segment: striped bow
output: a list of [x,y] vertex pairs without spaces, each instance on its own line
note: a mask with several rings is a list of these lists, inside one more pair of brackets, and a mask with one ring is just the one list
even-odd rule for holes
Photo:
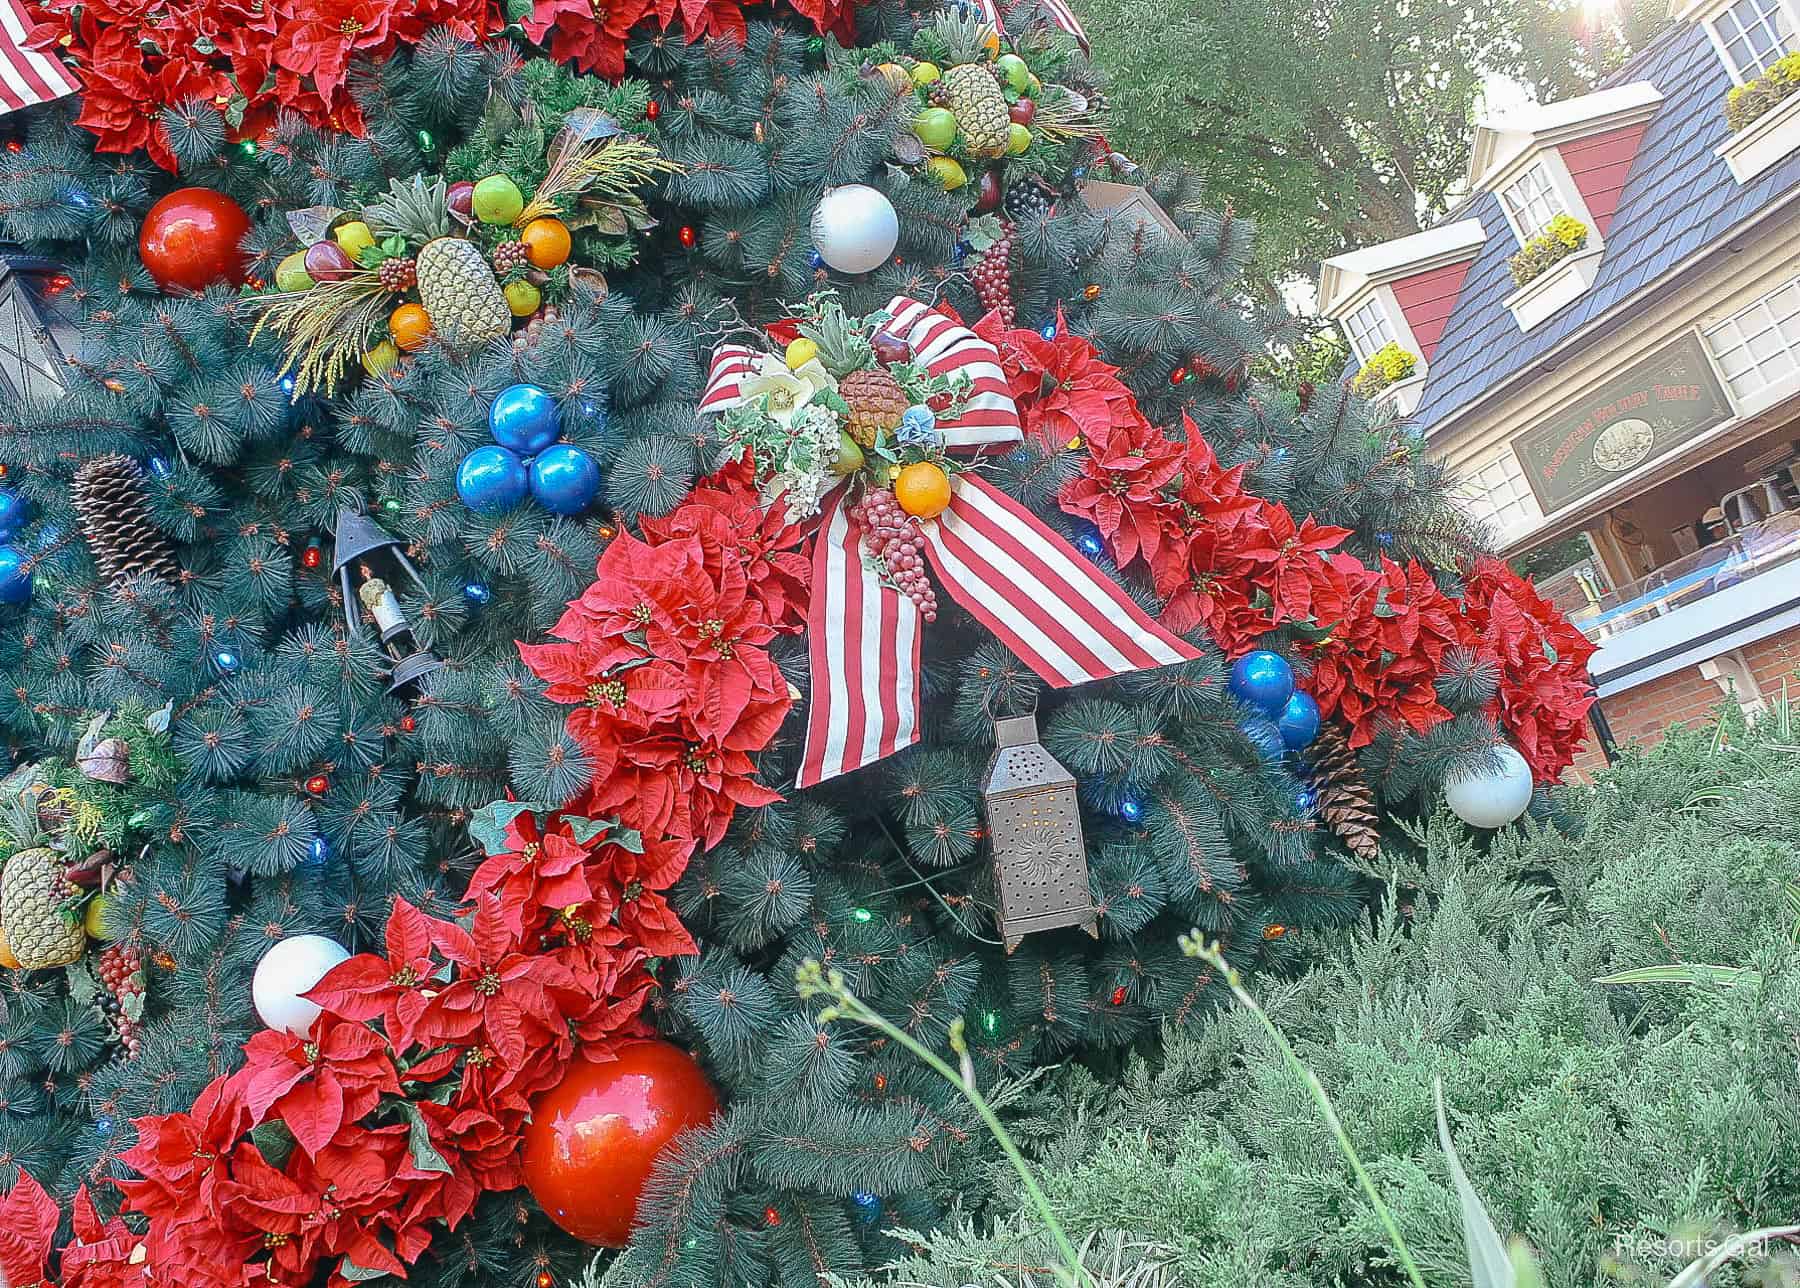
[[[1037,0],[1038,5],[1057,26],[1074,37],[1084,52],[1091,52],[1089,39],[1082,24],[1066,0]],[[974,0],[975,5],[985,21],[992,25],[997,33],[1003,34],[1005,29],[998,0]]]
[[[1049,685],[1065,687],[1194,658],[1198,652],[1151,620],[1117,584],[1097,570],[1030,511],[971,471],[954,475],[952,503],[940,516],[920,522],[927,558],[941,586]],[[811,671],[807,739],[797,785],[803,789],[889,755],[919,740],[922,613],[916,602],[885,582],[865,553],[842,488],[826,497],[813,552],[812,596],[808,610]],[[887,330],[908,340],[916,361],[936,375],[968,374],[972,387],[962,415],[938,424],[947,447],[966,450],[1021,441],[1022,427],[994,349],[966,327],[914,300],[898,297],[890,303]],[[716,352],[701,409],[718,411],[731,404],[760,354],[745,346],[726,346]]]
[[32,23],[19,0],[0,0],[0,115],[57,99],[79,91],[79,86],[72,73],[57,59],[27,47],[26,42]]

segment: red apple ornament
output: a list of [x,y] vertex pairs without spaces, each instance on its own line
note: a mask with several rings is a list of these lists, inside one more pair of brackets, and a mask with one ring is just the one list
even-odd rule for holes
[[912,356],[911,347],[904,339],[884,331],[876,334],[871,343],[872,351],[878,362],[884,365],[895,365],[910,361]]
[[575,1059],[558,1085],[536,1097],[523,1136],[521,1163],[525,1185],[550,1218],[570,1235],[596,1246],[621,1247],[628,1241],[635,1220],[639,1197],[658,1156],[677,1133],[709,1122],[719,1110],[716,1094],[695,1060],[684,1050],[660,1040],[626,1042],[608,1064]]
[[465,223],[473,222],[473,201],[475,186],[471,181],[460,181],[450,185],[447,191],[446,202],[448,212]]
[[227,195],[208,188],[190,187],[172,191],[150,207],[140,231],[139,246],[141,260],[163,291],[175,289],[198,292],[219,280],[238,286],[246,277],[246,259],[239,242],[251,225],[243,208]]
[[982,172],[977,185],[977,200],[973,209],[979,213],[985,213],[998,208],[1003,194],[998,172],[991,168]]
[[1035,102],[1029,98],[1020,98],[1009,108],[1009,119],[1013,123],[1029,126],[1033,123],[1035,116]]
[[304,265],[307,274],[317,282],[329,282],[343,280],[351,275],[354,269],[354,264],[347,252],[334,241],[321,241],[311,245],[305,252]]

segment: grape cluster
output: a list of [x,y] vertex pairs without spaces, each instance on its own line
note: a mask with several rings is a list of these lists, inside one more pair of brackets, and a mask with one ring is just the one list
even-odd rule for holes
[[[129,1017],[128,1009],[136,1009],[142,1014],[141,1006],[146,987],[141,955],[136,948],[113,943],[103,951],[99,959],[99,975],[102,986],[102,1008],[107,1015],[128,1057],[136,1057],[141,1047],[140,1024]],[[139,999],[137,1008],[127,1006],[133,998]]]
[[379,283],[386,289],[397,294],[403,294],[417,286],[416,260],[409,257],[391,257],[382,261],[377,270]]
[[918,524],[902,510],[894,495],[886,490],[870,489],[850,513],[862,529],[862,543],[884,566],[891,583],[919,607],[926,622],[935,622],[937,614],[937,597],[925,571],[924,538]]
[[1013,225],[1009,222],[1003,224],[1003,233],[981,256],[979,263],[971,270],[971,279],[978,298],[985,311],[998,310],[1003,324],[1010,329],[1016,322],[1016,311],[1011,299],[1010,256],[1013,239]]
[[529,261],[526,245],[521,241],[500,242],[491,253],[491,262],[496,275],[503,277],[515,269],[525,267]]

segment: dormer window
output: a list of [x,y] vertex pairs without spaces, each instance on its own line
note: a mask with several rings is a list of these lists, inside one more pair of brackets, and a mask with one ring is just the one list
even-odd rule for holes
[[1796,20],[1794,0],[1736,0],[1705,24],[1734,81],[1743,84],[1763,76],[1777,60],[1800,47],[1796,42],[1795,34],[1800,25]]
[[1518,178],[1500,190],[1499,195],[1510,225],[1521,246],[1543,232],[1558,213],[1566,213],[1566,207],[1544,162],[1540,160],[1528,166]]
[[1368,363],[1386,344],[1397,343],[1396,331],[1388,317],[1380,299],[1372,298],[1345,317],[1342,324],[1359,364]]

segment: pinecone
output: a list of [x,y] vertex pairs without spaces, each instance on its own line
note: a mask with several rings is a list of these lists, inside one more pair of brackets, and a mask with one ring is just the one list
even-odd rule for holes
[[971,281],[983,310],[998,311],[1002,324],[1010,329],[1016,321],[1016,309],[1011,300],[1010,261],[1013,227],[1006,222],[1003,235],[982,253],[979,261],[971,271]]
[[383,287],[396,294],[402,294],[414,288],[417,284],[416,261],[410,257],[395,257],[383,260],[378,269],[378,278]]
[[1320,729],[1311,746],[1309,775],[1320,816],[1335,837],[1357,858],[1367,861],[1377,857],[1380,839],[1373,792],[1362,772],[1355,753],[1340,730],[1331,724]]
[[1036,221],[1044,217],[1050,210],[1053,204],[1051,194],[1043,185],[1034,179],[1022,179],[1013,183],[1007,188],[1003,201],[1003,208],[1007,217],[1014,222]]
[[503,277],[514,270],[525,267],[529,262],[526,245],[521,241],[513,241],[497,244],[491,254],[491,261],[496,277]]
[[882,368],[868,368],[850,373],[839,380],[838,393],[851,408],[846,432],[864,449],[873,447],[883,432],[892,432],[900,426],[909,402],[904,390],[891,374]]
[[106,580],[116,585],[138,575],[151,575],[173,584],[179,579],[181,571],[166,535],[152,522],[143,473],[136,460],[121,454],[108,454],[88,459],[75,473],[71,493],[83,534]]

